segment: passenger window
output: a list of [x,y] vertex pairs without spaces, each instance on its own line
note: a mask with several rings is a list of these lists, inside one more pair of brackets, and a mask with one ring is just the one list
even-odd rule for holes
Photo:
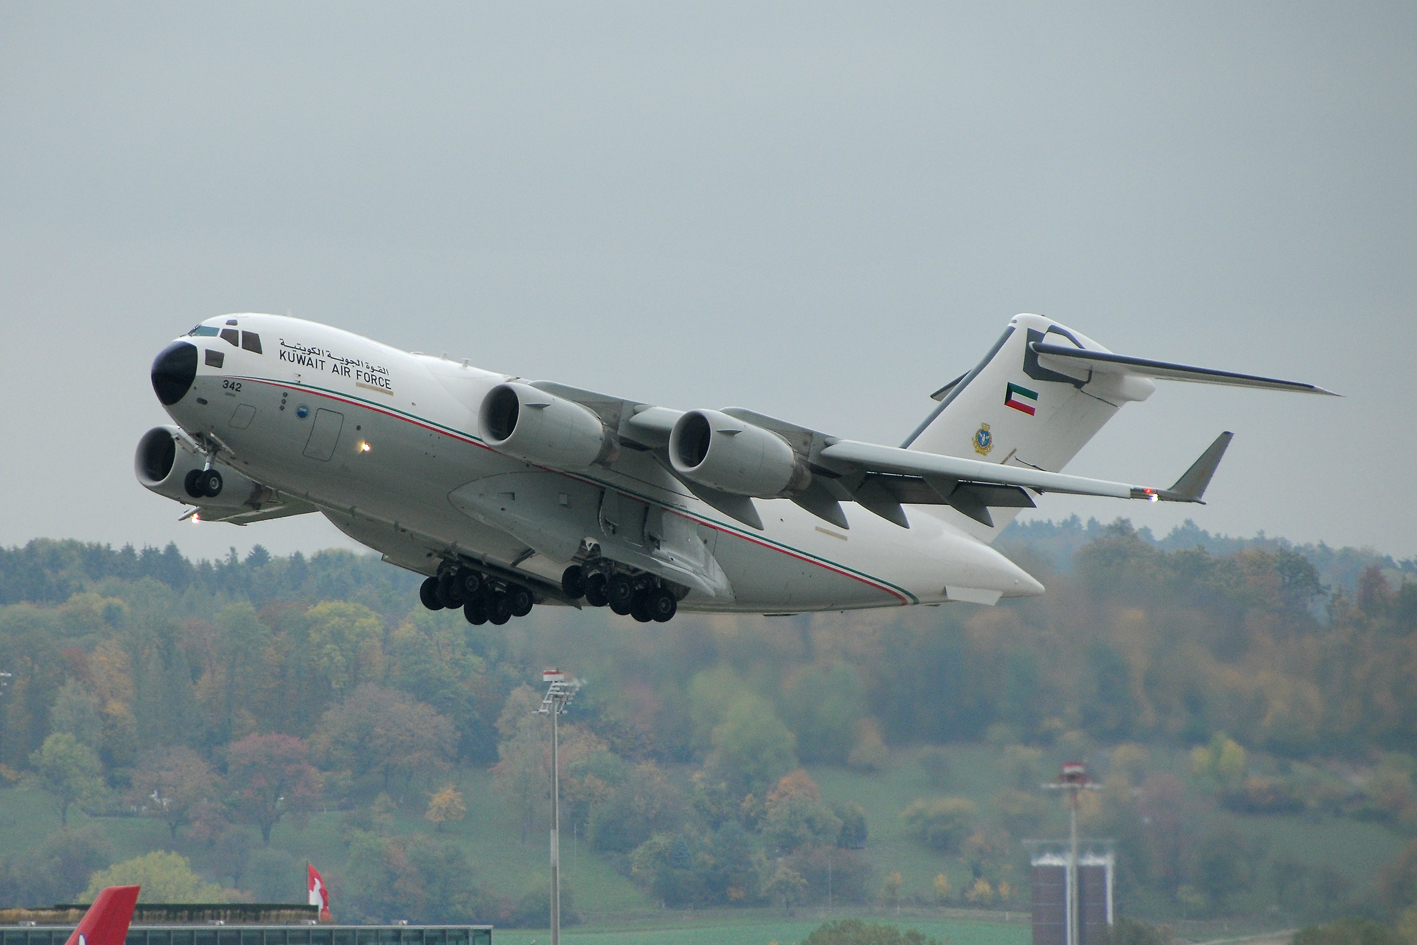
[[188,334],[191,336],[205,337],[206,336],[217,336],[218,330],[215,326],[198,325]]
[[224,363],[224,353],[208,349],[205,352],[205,364],[209,367],[222,368]]
[[228,328],[221,330],[220,337],[235,347],[240,347],[239,332],[235,329]]
[[241,337],[241,347],[245,350],[259,354],[263,354],[260,340],[257,333],[248,331],[243,331]]

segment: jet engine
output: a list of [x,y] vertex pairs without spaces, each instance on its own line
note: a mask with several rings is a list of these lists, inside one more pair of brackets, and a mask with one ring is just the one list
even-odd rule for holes
[[611,462],[618,457],[619,445],[597,415],[581,405],[521,383],[504,383],[493,388],[484,398],[479,411],[479,421],[484,441],[498,450],[529,462],[561,467],[572,467]]
[[755,497],[768,498],[806,489],[811,482],[810,470],[788,443],[772,432],[712,409],[688,411],[677,420],[670,434],[669,453],[673,469],[686,478],[724,492]]
[[208,508],[235,508],[244,506],[262,487],[232,467],[217,463],[211,467],[220,474],[218,495],[205,494],[196,497],[187,489],[188,475],[201,472],[205,466],[205,458],[190,451],[181,441],[177,427],[161,426],[150,430],[140,439],[135,456],[135,473],[140,484],[151,491],[171,499]]

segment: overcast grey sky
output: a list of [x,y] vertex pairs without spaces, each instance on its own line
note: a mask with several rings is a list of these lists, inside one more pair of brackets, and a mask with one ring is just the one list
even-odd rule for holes
[[153,354],[202,317],[234,311],[289,311],[413,349],[445,352],[483,366],[687,408],[741,405],[838,434],[898,444],[932,405],[926,395],[974,364],[1017,311],[1055,317],[1118,352],[1310,381],[1343,392],[1342,401],[1165,383],[1149,403],[1127,407],[1068,468],[1081,474],[1167,484],[1224,428],[1238,434],[1202,508],[1047,497],[1039,515],[1127,516],[1162,533],[1188,515],[1210,530],[1369,546],[1404,557],[1417,553],[1412,335],[1417,275],[1417,4],[836,5],[830,4],[8,4],[0,5],[0,356],[6,391],[0,471],[0,544],[43,536],[178,545],[201,557],[260,543],[280,553],[348,543],[314,517],[257,526],[177,525],[180,507],[137,486],[131,456],[141,432],[165,419],[147,380]]

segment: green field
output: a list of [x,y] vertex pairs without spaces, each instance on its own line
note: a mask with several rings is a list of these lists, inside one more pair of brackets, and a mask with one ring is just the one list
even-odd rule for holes
[[[790,945],[803,939],[829,917],[782,919],[759,914],[735,923],[731,914],[720,924],[708,924],[692,915],[683,916],[681,922],[605,929],[563,930],[562,941],[568,945],[723,945]],[[862,915],[865,921],[891,923],[903,929],[916,929],[949,945],[1023,945],[1031,939],[1031,928],[1026,922],[1004,923],[932,918],[900,918]],[[497,942],[518,945],[545,944],[548,933],[543,930],[507,930],[496,933]]]

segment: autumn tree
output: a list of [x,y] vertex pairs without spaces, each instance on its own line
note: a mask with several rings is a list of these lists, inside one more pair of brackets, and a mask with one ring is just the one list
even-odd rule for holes
[[760,796],[786,773],[797,767],[796,738],[778,717],[772,706],[759,696],[746,694],[729,706],[721,723],[714,727],[711,734],[712,751],[706,766],[717,771],[742,794],[756,793]]
[[386,791],[394,775],[402,775],[406,792],[417,773],[446,770],[456,743],[456,734],[449,720],[424,704],[399,691],[365,683],[356,688],[345,700],[325,713],[312,740],[318,752],[333,766],[351,771],[355,776],[378,772]]
[[967,798],[949,797],[934,799],[919,799],[908,806],[900,815],[907,829],[914,837],[933,849],[943,852],[955,851],[970,834],[978,815],[978,806]]
[[168,825],[172,839],[176,840],[178,828],[191,822],[198,804],[213,799],[217,782],[210,767],[197,752],[182,746],[152,750],[141,755],[132,775],[133,794],[136,800]]
[[61,818],[61,826],[67,826],[67,811],[72,804],[97,797],[102,791],[101,766],[97,755],[92,748],[82,743],[71,734],[62,732],[50,735],[30,760],[43,788],[50,793],[55,807]]
[[785,865],[780,865],[771,871],[767,880],[763,885],[763,891],[769,898],[782,901],[786,916],[790,916],[792,905],[801,901],[807,891],[808,885],[806,879],[798,872]]
[[379,615],[363,605],[344,601],[327,601],[310,608],[306,615],[308,622],[308,642],[316,675],[335,693],[352,692],[363,682],[377,678],[383,662],[382,644],[384,623]]
[[432,795],[424,818],[435,824],[435,828],[441,832],[446,822],[457,822],[463,820],[466,815],[466,809],[461,792],[455,789],[451,784]]
[[230,806],[241,822],[252,824],[260,830],[264,844],[269,845],[271,829],[289,812],[306,810],[318,799],[322,790],[322,776],[309,761],[307,746],[302,739],[284,735],[250,735],[232,744],[228,750],[227,785],[231,795]]

